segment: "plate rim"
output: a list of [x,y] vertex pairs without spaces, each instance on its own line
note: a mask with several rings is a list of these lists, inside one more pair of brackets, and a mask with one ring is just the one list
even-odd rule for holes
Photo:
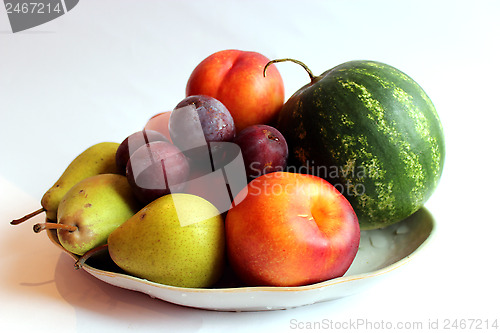
[[[140,283],[149,285],[156,288],[185,293],[211,294],[222,293],[237,293],[260,292],[271,292],[275,293],[286,292],[298,292],[319,289],[353,281],[376,277],[386,274],[404,265],[414,258],[417,253],[421,252],[434,237],[436,226],[435,220],[428,210],[427,211],[431,216],[429,233],[424,241],[409,254],[401,259],[389,265],[370,272],[339,277],[308,285],[283,287],[277,286],[250,286],[217,288],[193,288],[172,286],[151,281],[123,273],[107,271],[93,267],[84,262],[79,266],[87,272],[97,278],[96,275],[102,275],[112,277],[118,277]],[[77,261],[80,257],[65,250],[58,241],[56,233],[47,229],[47,234],[50,240],[67,254]],[[103,282],[110,284],[104,280]]]

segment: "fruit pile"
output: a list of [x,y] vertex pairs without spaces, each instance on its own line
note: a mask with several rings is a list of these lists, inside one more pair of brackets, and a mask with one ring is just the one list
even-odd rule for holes
[[[228,265],[245,285],[296,286],[314,283],[342,276],[349,268],[357,253],[362,229],[381,228],[401,221],[420,209],[436,187],[442,172],[444,157],[444,139],[440,121],[432,103],[421,87],[405,74],[391,66],[373,61],[353,61],[335,67],[316,77],[303,63],[290,59],[269,60],[260,53],[226,50],[210,55],[194,69],[187,83],[186,97],[171,110],[151,117],[143,129],[130,135],[120,143],[105,142],[94,145],[75,158],[51,189],[42,197],[42,209],[11,223],[18,224],[39,213],[46,212],[47,222],[34,225],[34,231],[56,230],[58,242],[69,252],[84,257],[105,246],[112,261],[126,273],[155,282],[180,287],[205,288],[214,286]],[[274,63],[286,60],[296,62],[308,72],[311,80],[284,103],[284,83]]]

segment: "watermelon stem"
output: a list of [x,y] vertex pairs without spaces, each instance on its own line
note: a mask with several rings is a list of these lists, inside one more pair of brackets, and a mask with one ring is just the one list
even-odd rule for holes
[[301,66],[305,69],[308,74],[310,78],[311,82],[313,82],[316,77],[308,67],[302,62],[298,60],[290,58],[283,58],[281,59],[275,59],[268,62],[265,66],[263,72],[264,78],[266,75],[266,71],[268,67],[269,66],[274,63],[276,63],[290,61],[300,65]]

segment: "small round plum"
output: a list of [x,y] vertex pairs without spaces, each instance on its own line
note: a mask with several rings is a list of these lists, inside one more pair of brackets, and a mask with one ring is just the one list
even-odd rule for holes
[[172,141],[180,150],[185,151],[204,146],[209,142],[232,141],[235,136],[235,127],[233,119],[226,107],[219,101],[212,97],[201,95],[194,95],[186,98],[179,103],[173,110],[169,120],[169,130]]
[[172,143],[164,141],[156,141],[144,145],[135,151],[131,156],[126,169],[126,175],[135,195],[142,203],[146,204],[164,195],[172,193],[181,192],[185,186],[190,173],[190,169],[188,161],[184,154]]
[[244,162],[248,178],[256,178],[264,174],[279,171],[284,171],[287,165],[288,151],[288,147],[285,139],[281,133],[274,127],[266,125],[252,125],[239,132],[234,141],[240,147]]
[[126,167],[131,155],[139,148],[144,145],[151,142],[160,141],[169,141],[163,134],[153,130],[143,130],[134,133],[128,136],[119,146],[117,150],[115,158],[118,171],[125,176],[126,171]]

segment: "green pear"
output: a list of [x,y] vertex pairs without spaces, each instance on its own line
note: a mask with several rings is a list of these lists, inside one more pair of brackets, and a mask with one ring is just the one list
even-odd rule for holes
[[46,212],[47,220],[57,221],[57,212],[59,203],[65,194],[78,182],[94,175],[112,173],[118,173],[115,160],[116,153],[119,143],[111,142],[103,142],[94,145],[88,148],[74,159],[68,166],[60,177],[56,182],[43,196],[41,202],[43,208]]
[[203,288],[211,286],[221,277],[224,264],[224,249],[225,243],[223,219],[216,207],[203,198],[191,194],[175,193],[160,197],[142,209],[130,219],[110,234],[108,241],[108,250],[113,261],[126,272],[134,276],[146,279],[150,281],[173,286],[196,288]]
[[101,174],[84,179],[72,187],[63,197],[58,208],[57,217],[59,226],[55,225],[59,241],[66,250],[75,254],[80,255],[98,246],[105,244],[110,233],[135,214],[140,208],[134,196],[131,188],[125,176],[116,174]]
[[41,200],[42,208],[19,219],[12,220],[10,224],[17,225],[45,211],[47,220],[52,221],[57,221],[57,212],[58,206],[62,198],[70,188],[80,181],[94,175],[108,173],[119,173],[116,165],[115,158],[116,152],[120,143],[110,142],[103,142],[94,145],[88,148],[74,159],[68,166],[60,177],[56,182],[44,195]]

